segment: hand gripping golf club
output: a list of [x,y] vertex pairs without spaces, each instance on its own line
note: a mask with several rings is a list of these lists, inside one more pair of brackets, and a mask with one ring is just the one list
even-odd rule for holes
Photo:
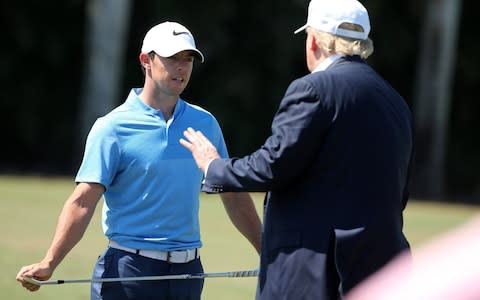
[[34,278],[28,277],[24,277],[25,281],[39,286],[44,285],[56,285],[70,283],[90,283],[88,282],[97,283],[117,282],[140,281],[170,280],[185,279],[198,279],[218,277],[257,277],[259,272],[257,268],[253,270],[236,271],[226,272],[203,273],[193,274],[163,275],[159,276],[140,276],[136,277],[102,278],[79,279],[67,280],[48,280],[44,281],[38,280]]

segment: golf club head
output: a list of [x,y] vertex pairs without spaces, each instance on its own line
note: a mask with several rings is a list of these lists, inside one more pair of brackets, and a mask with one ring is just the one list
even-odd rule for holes
[[40,285],[38,286],[42,285],[42,282],[34,278],[30,277],[24,277],[24,281],[28,282],[29,283],[35,284],[36,285]]

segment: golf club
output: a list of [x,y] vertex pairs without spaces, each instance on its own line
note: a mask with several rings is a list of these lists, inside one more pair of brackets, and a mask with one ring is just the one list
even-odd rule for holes
[[217,277],[254,277],[258,276],[258,268],[253,270],[236,271],[226,272],[200,273],[196,274],[184,274],[172,275],[150,276],[127,277],[119,278],[96,278],[84,279],[62,280],[48,280],[44,281],[38,280],[34,278],[28,277],[24,277],[25,281],[39,286],[44,285],[56,285],[68,283],[87,283],[92,282],[99,283],[116,282],[139,281],[167,280],[186,279],[197,279]]

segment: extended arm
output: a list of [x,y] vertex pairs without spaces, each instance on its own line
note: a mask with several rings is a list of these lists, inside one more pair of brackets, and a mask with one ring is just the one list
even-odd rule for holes
[[286,93],[272,122],[272,133],[266,140],[264,144],[252,153],[241,158],[220,159],[215,148],[203,134],[189,127],[184,133],[184,138],[179,142],[191,152],[199,168],[206,173],[205,180],[202,190],[206,192],[237,192],[241,191],[262,192],[283,188],[290,182],[297,179],[307,172],[312,162],[321,150],[324,139],[330,129],[335,116],[336,107],[321,97],[309,82],[305,80],[298,80],[292,83]]
[[21,282],[23,286],[31,291],[39,290],[39,286],[24,281],[24,277],[34,277],[40,280],[46,280],[50,278],[56,268],[68,253],[81,239],[88,225],[95,210],[96,205],[104,192],[103,186],[98,184],[84,183],[80,183],[66,201],[58,219],[55,233],[50,246],[44,258],[38,263],[22,267],[17,276],[17,281]]
[[260,253],[261,247],[262,229],[262,225],[252,199],[248,193],[223,193],[220,194],[226,211],[230,219],[235,226],[247,239],[254,247],[258,253]]

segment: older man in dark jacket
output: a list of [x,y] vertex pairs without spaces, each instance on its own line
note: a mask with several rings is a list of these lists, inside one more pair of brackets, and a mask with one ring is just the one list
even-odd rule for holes
[[327,300],[341,299],[345,293],[362,280],[384,265],[399,253],[410,247],[402,231],[403,223],[402,213],[408,198],[408,181],[413,152],[412,121],[411,113],[403,98],[364,61],[373,51],[373,43],[368,37],[370,25],[367,9],[356,0],[311,0],[307,23],[296,32],[306,30],[306,62],[311,73],[292,82],[285,93],[272,123],[272,133],[258,150],[242,158],[220,159],[209,142],[200,132],[189,129],[181,143],[191,151],[199,166],[205,173],[203,192],[266,191],[264,228],[259,282],[257,290],[257,299],[304,299]]

